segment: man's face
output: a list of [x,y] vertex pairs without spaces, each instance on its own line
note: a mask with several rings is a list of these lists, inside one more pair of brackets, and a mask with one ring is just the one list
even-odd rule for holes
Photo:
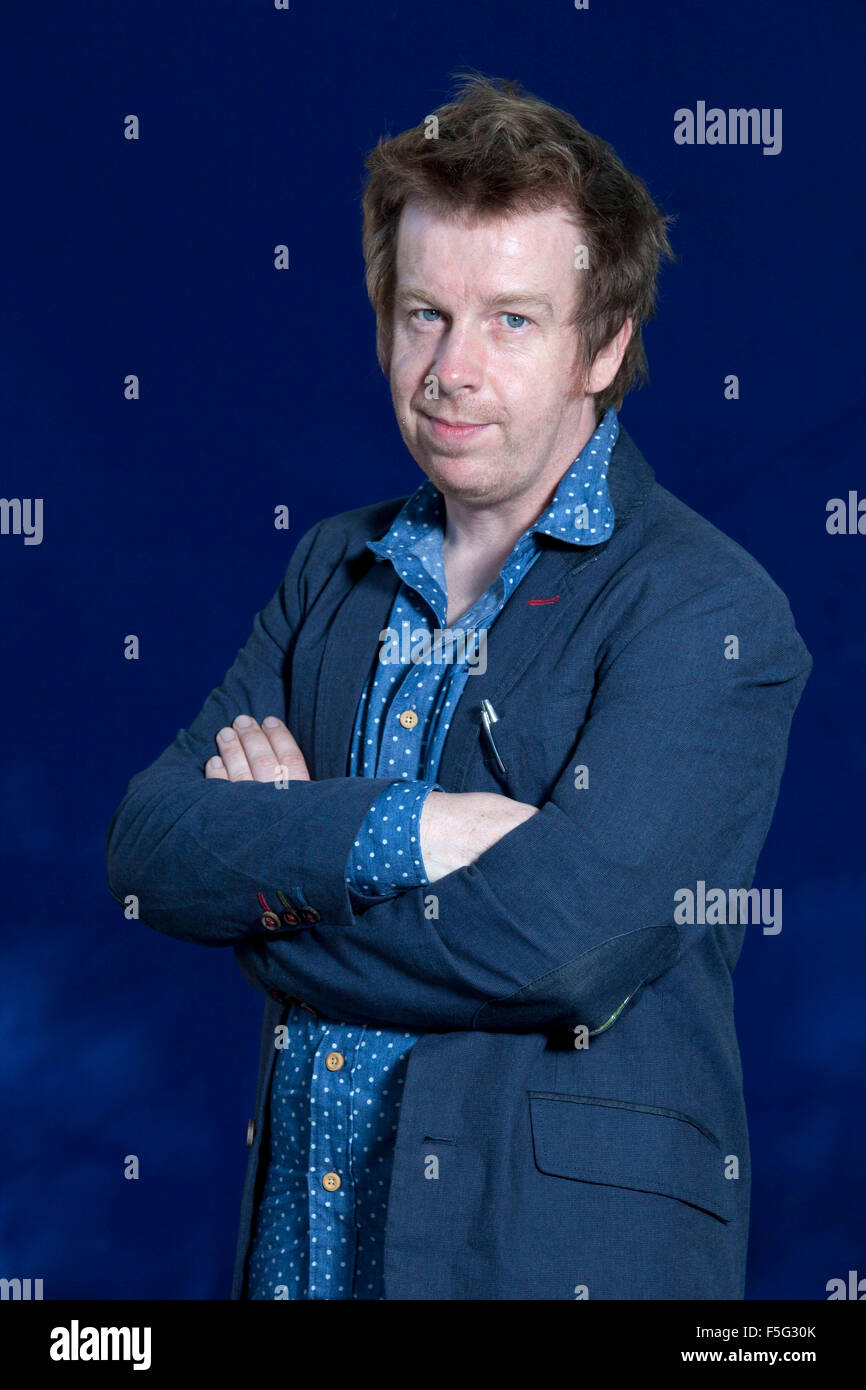
[[[390,377],[392,399],[404,441],[414,459],[443,494],[471,506],[488,506],[530,496],[541,507],[596,425],[592,398],[575,394],[576,331],[566,324],[575,307],[580,271],[575,269],[575,247],[582,238],[564,209],[497,216],[468,224],[409,202],[398,226],[395,306]],[[467,431],[451,430],[441,421],[481,426]],[[426,388],[432,376],[438,384],[438,400]]]

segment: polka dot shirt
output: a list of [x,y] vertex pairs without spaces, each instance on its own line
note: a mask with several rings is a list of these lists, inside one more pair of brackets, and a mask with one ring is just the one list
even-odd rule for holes
[[[383,1299],[384,1228],[401,1092],[416,1034],[315,1019],[293,1005],[287,1016],[288,1045],[278,1050],[270,1098],[270,1147],[248,1265],[247,1297],[254,1299]],[[430,643],[446,629],[447,589],[443,560],[444,499],[428,478],[406,502],[382,540],[367,544],[381,562],[393,564],[401,579],[387,628],[399,638],[384,661],[382,643],[359,703],[349,761],[350,775],[395,779],[370,807],[350,853],[345,877],[358,905],[427,884],[417,825],[424,800],[433,788],[452,714],[470,676],[472,653],[444,646],[440,657]],[[561,481],[550,505],[516,543],[497,579],[455,624],[469,634],[487,630],[541,552],[536,536],[541,533],[579,545],[595,545],[613,532],[614,514],[607,486],[608,465],[620,429],[616,412],[611,408]],[[409,656],[411,646],[427,633],[426,659]]]

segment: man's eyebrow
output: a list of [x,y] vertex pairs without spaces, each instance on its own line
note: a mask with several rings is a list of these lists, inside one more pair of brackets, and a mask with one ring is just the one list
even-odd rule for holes
[[[521,304],[525,306],[534,305],[544,308],[552,315],[554,311],[552,303],[546,295],[533,291],[518,289],[497,294],[485,301],[486,307],[493,308]],[[426,303],[433,303],[435,297],[420,287],[410,286],[400,286],[396,292],[395,298],[403,304],[411,300],[420,300]]]
[[526,290],[516,290],[495,295],[487,301],[487,305],[492,308],[514,304],[533,305],[543,307],[553,314],[553,306],[549,298],[545,295],[537,292]]

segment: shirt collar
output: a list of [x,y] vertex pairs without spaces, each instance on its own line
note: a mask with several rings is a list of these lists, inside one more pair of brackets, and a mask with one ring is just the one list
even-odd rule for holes
[[[619,433],[619,420],[614,408],[610,407],[583,449],[560,480],[552,500],[524,535],[540,533],[580,546],[591,546],[608,539],[614,528],[615,517],[607,483],[610,458]],[[442,567],[442,543],[445,515],[443,496],[428,477],[408,498],[381,540],[367,542],[368,547],[379,559],[390,559],[399,573],[406,579],[405,562],[420,560],[425,568],[439,580]]]

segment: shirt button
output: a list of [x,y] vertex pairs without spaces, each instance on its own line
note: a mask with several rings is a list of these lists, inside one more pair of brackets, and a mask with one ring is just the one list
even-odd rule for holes
[[341,1185],[341,1179],[336,1172],[329,1172],[322,1177],[322,1185],[328,1192],[333,1192],[339,1189]]
[[418,724],[418,715],[414,710],[408,709],[402,712],[399,716],[399,721],[404,728],[408,729],[412,729]]
[[327,1069],[333,1072],[339,1071],[343,1067],[345,1059],[342,1054],[337,1051],[332,1051],[326,1056],[325,1063]]
[[248,1123],[246,1134],[246,1147],[252,1147],[255,1136],[255,1123],[253,1119],[250,1119]]

